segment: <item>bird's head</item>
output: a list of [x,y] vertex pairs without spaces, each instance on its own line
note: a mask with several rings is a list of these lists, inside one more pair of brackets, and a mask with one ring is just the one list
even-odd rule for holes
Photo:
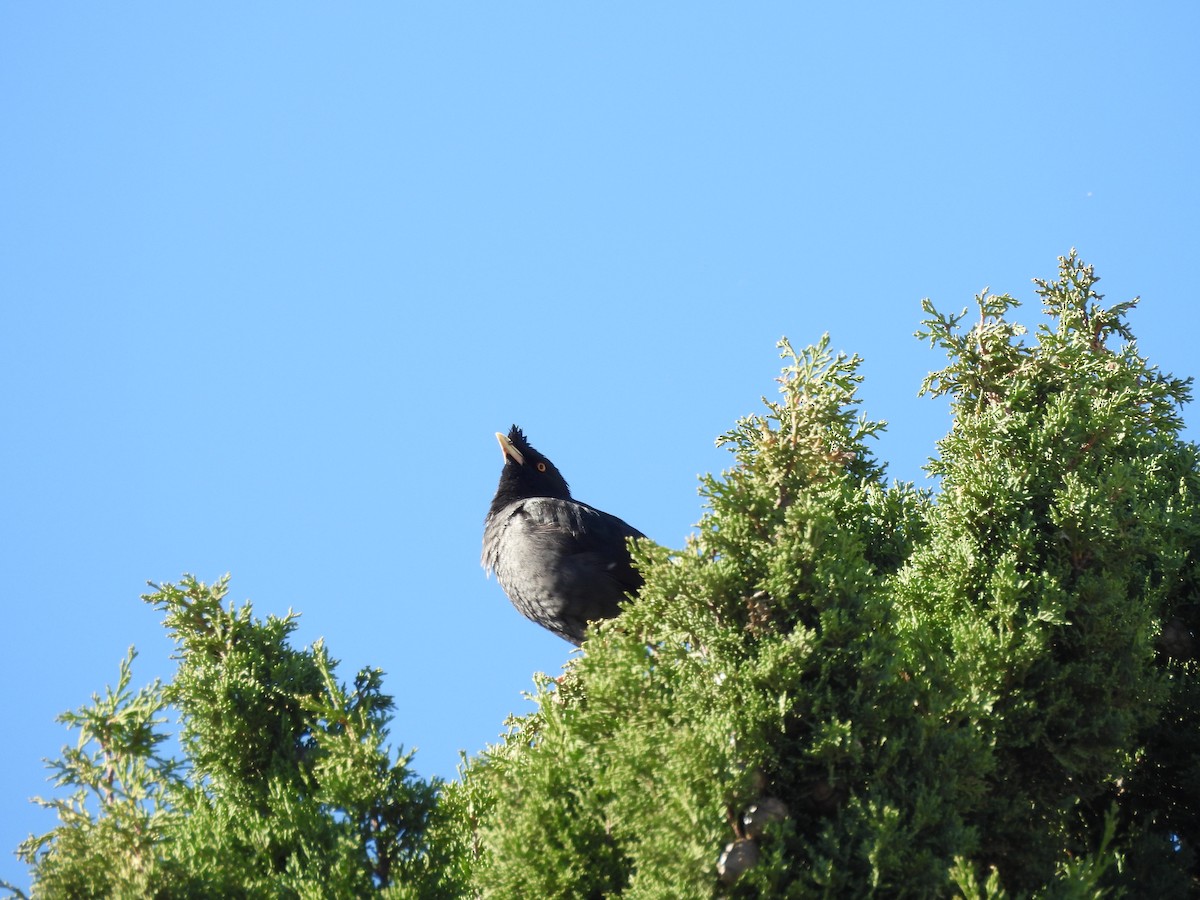
[[497,431],[496,436],[504,456],[504,465],[492,509],[498,509],[517,500],[539,497],[562,499],[572,499],[567,483],[555,465],[547,458],[532,447],[519,427],[514,424],[507,435]]

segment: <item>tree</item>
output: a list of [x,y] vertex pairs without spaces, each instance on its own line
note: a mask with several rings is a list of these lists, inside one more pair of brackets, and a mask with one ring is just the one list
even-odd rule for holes
[[[48,834],[26,840],[17,852],[33,867],[35,895],[50,897],[153,896],[162,897],[358,896],[376,891],[393,897],[437,897],[423,840],[438,788],[411,775],[408,755],[393,757],[384,743],[392,699],[381,691],[381,672],[362,669],[349,687],[336,681],[336,663],[320,645],[296,651],[287,640],[296,627],[295,615],[254,619],[250,605],[223,607],[228,578],[209,586],[187,576],[179,585],[163,585],[143,599],[165,613],[165,624],[178,645],[179,670],[170,684],[129,691],[133,650],[122,664],[117,686],[62,720],[79,729],[79,743],[54,764],[57,786],[71,789],[70,798],[39,802],[58,811],[60,824]],[[169,706],[180,713],[182,761],[161,756],[166,735],[159,730]]]
[[1180,440],[1179,407],[1189,399],[1189,383],[1164,376],[1139,355],[1126,319],[1135,302],[1103,307],[1093,271],[1073,254],[1060,261],[1058,280],[1035,282],[1048,320],[1026,344],[1012,297],[981,294],[973,328],[929,305],[922,335],[948,351],[949,365],[928,377],[925,392],[950,396],[955,421],[930,468],[941,484],[936,497],[885,481],[865,442],[882,426],[855,416],[858,359],[831,355],[826,340],[797,354],[784,340],[781,397],[722,437],[735,461],[723,477],[702,480],[707,512],[686,548],[636,547],[646,587],[623,616],[594,630],[582,656],[559,683],[539,683],[536,712],[511,721],[507,739],[474,759],[445,801],[460,811],[452,841],[477,893],[498,897],[1100,896],[1106,894],[1185,896],[1200,889],[1195,855],[1200,778],[1197,654],[1200,471],[1195,447]]
[[1179,408],[1189,397],[1189,383],[1163,375],[1140,356],[1125,317],[1137,300],[1105,308],[1095,290],[1096,273],[1072,255],[1061,261],[1058,281],[1035,281],[1047,317],[1031,347],[1020,340],[1024,330],[1005,318],[1016,302],[1009,296],[978,297],[980,322],[968,332],[927,304],[926,338],[948,350],[950,365],[927,379],[925,389],[951,395],[955,424],[931,467],[943,488],[929,518],[930,536],[907,564],[896,596],[916,650],[941,664],[936,677],[954,688],[954,714],[965,716],[991,751],[986,800],[968,816],[981,838],[974,869],[995,866],[1004,884],[1019,892],[1036,891],[1102,847],[1095,866],[1107,869],[1102,884],[1136,885],[1138,895],[1184,893],[1194,882],[1200,745],[1196,716],[1197,552],[1200,548],[1196,446],[1181,442]]
[[[127,659],[116,689],[71,716],[85,738],[55,766],[75,797],[59,802],[60,827],[21,846],[46,897],[100,894],[597,898],[1010,897],[1190,896],[1200,891],[1200,641],[1200,467],[1196,447],[1180,438],[1189,383],[1163,375],[1139,354],[1127,321],[1136,301],[1104,307],[1093,270],[1072,254],[1060,260],[1057,280],[1035,282],[1047,318],[1032,340],[1012,316],[1016,299],[982,293],[974,326],[927,303],[922,335],[949,355],[922,390],[949,397],[954,423],[930,465],[937,493],[887,481],[868,444],[884,425],[857,414],[860,359],[830,352],[828,338],[798,352],[784,339],[780,395],[718,439],[733,452],[730,470],[701,480],[705,511],[696,533],[677,551],[640,540],[633,549],[646,586],[619,618],[596,626],[562,678],[536,677],[534,712],[510,719],[505,738],[464,763],[457,783],[422,783],[383,748],[388,700],[373,669],[340,687],[324,649],[291,650],[292,618],[253,621],[248,608],[221,610],[224,582],[210,588],[190,580],[150,595],[182,647],[176,679],[131,694]],[[183,762],[162,759],[158,725],[168,703],[181,711]]]

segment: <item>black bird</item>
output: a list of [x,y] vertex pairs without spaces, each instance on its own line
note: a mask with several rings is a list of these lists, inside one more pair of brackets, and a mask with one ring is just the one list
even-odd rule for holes
[[528,618],[578,646],[583,639],[588,622],[615,617],[626,594],[636,594],[644,580],[633,567],[626,539],[645,535],[618,518],[572,498],[567,483],[554,464],[530,445],[520,428],[514,425],[507,436],[496,432],[505,460],[497,491],[485,520],[482,565],[493,573],[518,611]]

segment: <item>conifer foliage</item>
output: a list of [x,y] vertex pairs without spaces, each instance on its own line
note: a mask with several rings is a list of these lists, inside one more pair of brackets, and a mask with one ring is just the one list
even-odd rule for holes
[[[501,740],[465,762],[455,783],[424,782],[385,747],[390,700],[375,669],[342,686],[323,647],[292,649],[293,616],[256,620],[248,607],[222,606],[226,587],[187,580],[149,594],[179,645],[179,671],[169,684],[130,690],[132,651],[113,690],[64,718],[81,736],[53,767],[69,798],[44,802],[58,811],[59,827],[22,845],[40,896],[348,896],[526,898],[1022,897],[1191,896],[1200,890],[1200,572],[1200,471],[1196,447],[1180,437],[1189,383],[1162,374],[1140,355],[1127,319],[1137,301],[1104,307],[1094,272],[1072,253],[1060,260],[1058,279],[1035,282],[1045,316],[1031,337],[1013,317],[1018,301],[985,292],[976,298],[978,320],[942,313],[926,300],[922,336],[949,356],[922,390],[949,398],[954,422],[930,464],[935,491],[887,481],[869,443],[884,425],[858,413],[859,358],[831,352],[828,337],[798,352],[784,339],[779,394],[718,439],[733,457],[728,471],[702,479],[703,518],[679,550],[639,540],[632,549],[646,585],[619,618],[595,626],[561,678],[535,677],[535,711],[510,719]],[[179,712],[182,760],[164,757],[165,710]]]
[[870,885],[885,891],[932,892],[944,883],[947,854],[963,840],[957,783],[924,773],[912,748],[931,743],[948,756],[960,752],[912,709],[920,694],[898,668],[899,651],[886,585],[922,534],[925,499],[906,486],[887,487],[864,442],[882,426],[854,415],[859,359],[832,354],[826,341],[797,354],[785,341],[781,397],[722,437],[736,463],[723,478],[706,477],[701,488],[708,510],[688,546],[677,553],[643,543],[636,550],[647,580],[638,600],[620,619],[599,628],[560,685],[541,684],[538,713],[512,722],[507,741],[478,758],[456,790],[485,812],[475,837],[482,894],[499,897],[592,896],[668,897],[801,895],[806,892],[852,895]]
[[1061,260],[1058,280],[1035,282],[1047,318],[1032,345],[1008,315],[1016,300],[986,293],[977,298],[979,321],[971,330],[932,309],[923,335],[948,352],[949,365],[926,380],[925,390],[950,396],[955,423],[931,466],[942,487],[929,517],[929,534],[904,569],[896,599],[914,656],[931,661],[931,682],[944,682],[956,716],[964,717],[990,751],[986,798],[967,817],[977,832],[976,876],[993,866],[1002,883],[1020,894],[1073,874],[1100,884],[1137,884],[1137,894],[1182,892],[1194,877],[1200,754],[1196,700],[1197,554],[1200,549],[1196,447],[1180,440],[1180,408],[1190,397],[1190,383],[1163,375],[1139,354],[1126,318],[1137,300],[1104,307],[1094,271],[1073,254]]
[[[436,798],[436,785],[420,781],[409,770],[409,756],[394,757],[384,743],[392,699],[381,692],[381,672],[364,668],[349,687],[335,680],[336,663],[320,645],[296,651],[287,640],[296,627],[295,615],[256,620],[249,604],[224,606],[227,578],[209,586],[187,576],[179,585],[162,585],[143,599],[165,613],[165,624],[178,646],[179,670],[170,685],[154,684],[134,694],[129,688],[133,651],[123,663],[116,688],[60,719],[79,729],[79,743],[54,764],[57,786],[72,790],[69,798],[39,802],[58,811],[60,826],[23,843],[18,854],[33,866],[35,897],[351,897],[376,892],[398,897],[440,897],[426,872],[432,856],[423,852],[423,835]],[[165,712],[172,707],[180,714],[182,760],[163,757]]]

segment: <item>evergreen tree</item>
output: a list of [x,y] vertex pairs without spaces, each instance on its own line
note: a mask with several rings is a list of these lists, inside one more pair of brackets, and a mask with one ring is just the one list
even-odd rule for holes
[[[596,625],[561,679],[536,676],[533,713],[511,718],[502,740],[464,763],[457,783],[422,782],[384,746],[390,701],[373,669],[342,686],[323,647],[292,649],[293,616],[255,621],[248,606],[223,608],[226,587],[187,580],[149,595],[180,647],[176,678],[132,693],[128,656],[115,688],[64,718],[81,736],[53,767],[70,798],[43,802],[59,811],[60,826],[21,845],[40,896],[387,896],[419,898],[1182,897],[1200,894],[1200,641],[1200,466],[1196,447],[1180,438],[1189,383],[1163,375],[1139,354],[1126,318],[1137,301],[1104,307],[1093,270],[1070,253],[1055,280],[1035,282],[1046,318],[1031,340],[1012,316],[1017,300],[983,292],[973,326],[926,303],[923,336],[949,355],[922,390],[949,397],[954,422],[930,465],[937,493],[887,481],[868,444],[884,425],[857,414],[860,359],[830,352],[828,337],[798,353],[784,339],[780,393],[718,440],[733,452],[730,470],[701,480],[705,511],[694,535],[677,551],[640,540],[633,550],[646,585],[618,619]],[[182,760],[165,759],[161,726],[169,707],[180,713]]]
[[971,842],[960,812],[981,789],[982,750],[965,734],[943,728],[917,681],[900,668],[901,650],[888,591],[892,578],[924,535],[927,498],[906,485],[887,486],[865,443],[883,425],[855,416],[858,359],[830,353],[827,340],[798,354],[785,342],[781,397],[722,437],[736,461],[724,478],[704,478],[702,490],[708,510],[687,547],[676,553],[642,542],[636,555],[647,580],[638,600],[621,618],[597,628],[561,684],[540,683],[537,712],[511,723],[507,740],[476,759],[450,793],[482,823],[461,845],[474,853],[476,889],[488,897],[649,897],[862,895],[871,891],[925,897],[944,889],[951,854]]
[[[393,757],[384,743],[392,699],[381,691],[381,672],[364,668],[349,687],[336,681],[336,663],[320,645],[297,651],[287,641],[296,627],[295,615],[256,620],[249,605],[224,607],[227,578],[209,586],[189,577],[179,584],[161,586],[143,599],[165,613],[165,624],[179,646],[177,675],[167,687],[157,683],[134,694],[129,688],[132,651],[122,665],[117,687],[61,720],[79,729],[79,743],[54,764],[57,786],[72,789],[70,798],[41,802],[59,812],[59,827],[23,843],[18,854],[33,867],[35,897],[351,897],[377,892],[396,897],[437,897],[423,840],[438,786],[418,780],[409,770],[409,756]],[[167,708],[179,711],[183,760],[162,757]]]
[[1103,847],[1095,865],[1104,871],[1103,884],[1136,885],[1136,895],[1184,893],[1195,871],[1198,750],[1196,683],[1198,472],[1195,446],[1181,442],[1179,408],[1190,396],[1189,383],[1165,376],[1140,356],[1125,317],[1137,300],[1104,307],[1094,271],[1073,254],[1061,260],[1058,280],[1035,282],[1047,319],[1032,346],[1023,342],[1024,329],[1005,318],[1018,301],[1006,295],[977,297],[980,321],[968,331],[927,303],[926,337],[948,351],[950,365],[926,379],[925,390],[951,396],[954,424],[930,470],[942,480],[938,502],[930,508],[929,535],[905,567],[897,599],[914,658],[933,661],[932,680],[945,684],[956,714],[966,717],[992,752],[986,799],[967,817],[981,837],[974,872],[995,866],[1002,883],[1019,894],[1037,890]]
[[926,392],[950,395],[955,421],[930,468],[941,484],[936,498],[885,483],[864,442],[882,426],[854,417],[857,359],[830,355],[826,341],[796,354],[785,341],[782,397],[723,437],[735,465],[701,486],[707,509],[696,536],[678,553],[643,543],[636,551],[647,584],[624,616],[597,629],[563,680],[539,683],[537,712],[512,721],[506,739],[474,760],[447,796],[462,812],[452,843],[477,894],[498,897],[1102,896],[1106,894],[1185,896],[1198,887],[1194,855],[1199,779],[1197,716],[1197,449],[1179,438],[1189,383],[1164,376],[1139,355],[1126,319],[1133,302],[1103,307],[1093,271],[1072,254],[1061,260],[1058,280],[1036,282],[1048,321],[1027,345],[1010,296],[979,296],[980,323],[968,330],[927,303],[924,336],[948,351],[950,364],[927,379]]

